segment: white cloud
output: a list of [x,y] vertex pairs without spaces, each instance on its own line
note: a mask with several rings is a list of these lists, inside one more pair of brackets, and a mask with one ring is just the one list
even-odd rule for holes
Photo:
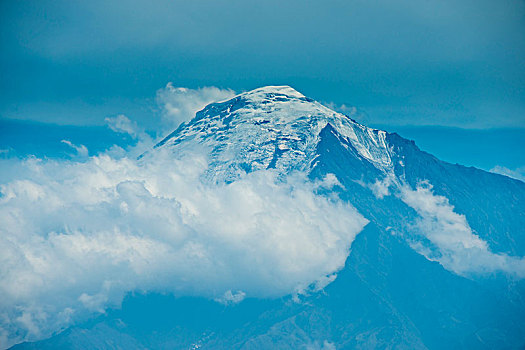
[[172,131],[182,123],[189,120],[194,117],[196,112],[200,110],[210,103],[229,99],[235,95],[235,92],[229,89],[222,89],[215,87],[204,87],[196,89],[190,89],[182,87],[175,87],[169,82],[166,87],[157,91],[157,102],[161,108],[162,112],[163,126],[163,131]]
[[365,184],[373,193],[375,197],[379,199],[383,199],[385,196],[389,196],[391,194],[390,191],[390,187],[396,183],[395,179],[393,176],[387,175],[381,180],[377,179],[374,183],[369,184]]
[[143,127],[139,126],[136,122],[131,120],[124,115],[119,115],[115,117],[109,117],[105,119],[107,126],[112,130],[118,133],[126,134],[136,140],[136,144],[128,146],[126,150],[114,145],[111,149],[106,151],[106,154],[110,155],[113,157],[136,157],[142,154],[144,150],[151,149],[155,143],[155,140],[147,133]]
[[519,167],[513,170],[506,167],[500,166],[498,165],[490,170],[491,172],[507,176],[525,182],[525,166]]
[[222,297],[214,299],[216,301],[226,305],[232,304],[236,304],[240,302],[244,299],[246,295],[243,291],[233,292],[229,290],[224,293]]
[[62,140],[61,142],[67,145],[72,148],[76,151],[76,155],[80,157],[88,157],[88,150],[86,146],[82,145],[76,145],[71,142],[72,141],[66,140]]
[[139,138],[143,133],[144,135],[144,130],[138,126],[138,124],[134,121],[132,121],[124,115],[120,114],[115,117],[108,117],[104,119],[109,128],[114,131],[120,133],[124,133],[129,135],[135,139]]
[[116,159],[104,154],[80,162],[31,159],[0,159],[1,177],[0,220],[0,340],[3,347],[23,340],[38,339],[111,306],[118,306],[125,294],[132,290],[167,292],[177,295],[197,295],[232,303],[239,302],[245,297],[276,297],[297,292],[312,285],[321,286],[333,280],[337,271],[344,266],[352,241],[367,222],[354,208],[334,198],[316,194],[317,189],[326,186],[325,182],[311,183],[300,173],[291,175],[285,180],[278,180],[275,172],[269,170],[252,173],[231,184],[210,184],[199,180],[207,167],[206,158],[200,154],[177,158],[163,149],[138,161],[125,157]]
[[496,272],[502,272],[520,278],[525,278],[525,259],[521,257],[515,257],[491,252],[487,243],[474,233],[470,227],[465,216],[457,213],[446,197],[435,195],[430,184],[423,182],[417,186],[416,190],[413,190],[406,185],[401,188],[400,198],[420,215],[413,228],[416,233],[428,239],[412,242],[412,247],[430,260],[437,261],[446,268],[461,275],[478,274],[488,274]]

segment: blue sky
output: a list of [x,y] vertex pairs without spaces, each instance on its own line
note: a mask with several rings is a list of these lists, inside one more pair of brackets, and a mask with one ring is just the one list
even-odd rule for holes
[[[154,129],[159,108],[156,102],[156,92],[168,83],[189,88],[212,86],[242,91],[265,85],[286,84],[317,100],[337,106],[357,106],[356,119],[373,126],[380,126],[414,139],[425,149],[450,161],[488,168],[498,165],[516,168],[523,164],[525,116],[525,2],[516,0],[340,1],[158,1],[154,3],[146,1],[79,2],[43,1],[1,1],[0,40],[3,53],[0,58],[0,116],[4,135],[24,132],[5,119],[17,119],[62,125],[103,126],[107,117],[124,114],[147,129]],[[475,142],[480,129],[498,133],[500,140],[512,133],[511,146],[496,145],[493,154],[480,155],[469,150],[465,137]],[[432,132],[407,132],[407,126],[437,126],[479,130],[457,137],[446,128],[434,128]],[[436,140],[449,138],[449,143],[442,146]],[[498,154],[507,154],[499,161]],[[445,151],[457,147],[457,152]]]

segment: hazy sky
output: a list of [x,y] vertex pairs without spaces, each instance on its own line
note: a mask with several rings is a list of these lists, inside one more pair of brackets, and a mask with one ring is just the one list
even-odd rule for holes
[[525,2],[521,0],[429,0],[251,1],[243,0],[141,1],[5,1],[0,2],[0,35],[2,54],[0,58],[0,117],[26,119],[65,124],[102,124],[107,116],[123,113],[137,120],[147,120],[155,106],[155,92],[171,81],[176,86],[191,87],[214,86],[242,91],[265,85],[287,84],[317,100],[338,105],[357,106],[362,120],[371,124],[445,125],[472,128],[503,127],[525,127]]

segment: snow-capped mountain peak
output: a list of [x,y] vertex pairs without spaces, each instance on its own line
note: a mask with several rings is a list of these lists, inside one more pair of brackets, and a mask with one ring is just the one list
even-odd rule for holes
[[[49,239],[37,236],[46,255],[38,261],[38,269],[24,270],[22,277],[34,275],[37,285],[41,275],[40,261],[74,262],[75,271],[84,271],[91,280],[92,271],[110,271],[103,274],[100,293],[76,297],[76,284],[70,285],[76,310],[98,306],[112,295],[144,286],[161,291],[163,295],[134,293],[123,302],[122,310],[112,310],[95,320],[84,322],[41,342],[25,343],[15,349],[97,348],[158,348],[248,349],[247,348],[410,348],[410,349],[472,348],[523,348],[525,334],[525,183],[470,167],[441,161],[400,136],[361,125],[286,86],[269,86],[242,93],[226,101],[209,104],[142,158],[138,165],[127,161],[111,164],[107,179],[117,179],[115,186],[92,189],[101,205],[84,204],[84,183],[99,175],[105,164],[95,157],[88,175],[72,182],[67,176],[62,180],[66,201],[72,191],[83,206],[59,204],[55,215],[58,228],[64,223],[63,208],[73,208],[73,224],[77,215],[86,215],[78,229],[64,229],[74,234],[46,234]],[[47,324],[40,309],[17,307],[4,323],[16,331],[24,319],[23,331]],[[274,172],[253,172],[260,169],[274,169],[285,177],[292,170],[303,170],[309,178],[276,178]],[[201,172],[205,168],[201,157],[183,157],[197,154],[202,147],[208,150],[208,170],[202,179]],[[57,200],[31,200],[22,208],[46,207]],[[89,264],[87,271],[75,267],[109,256],[108,265]],[[80,260],[65,260],[68,250],[62,250],[70,241],[75,249],[68,255],[80,255]],[[176,295],[187,289],[192,297],[179,298],[164,294],[172,288]],[[3,215],[17,225],[19,213],[9,209]],[[18,300],[20,288],[13,288],[9,278],[6,289]],[[69,306],[58,314],[56,325],[71,313]],[[54,288],[39,298],[57,300]],[[18,181],[9,193],[22,193]],[[56,260],[47,260],[57,246]],[[53,169],[52,186],[59,186]],[[18,210],[32,217],[34,210]],[[317,180],[330,186],[316,187]],[[10,237],[22,236],[14,230]],[[6,200],[19,201],[18,195]]]
[[267,86],[240,94],[227,101],[210,104],[196,114],[195,118],[183,124],[155,147],[168,147],[177,152],[192,148],[196,144],[207,146],[210,152],[210,176],[217,180],[231,181],[244,173],[262,169],[273,168],[283,172],[294,170],[307,170],[315,162],[317,146],[321,138],[321,131],[328,127],[333,131],[346,147],[354,148],[357,154],[385,172],[391,168],[392,164],[389,147],[386,142],[386,132],[366,127],[343,115],[307,97],[288,86]]

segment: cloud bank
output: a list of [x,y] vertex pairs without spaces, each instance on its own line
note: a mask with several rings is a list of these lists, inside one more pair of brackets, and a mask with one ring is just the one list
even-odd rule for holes
[[300,292],[314,284],[333,280],[336,272],[343,267],[353,240],[367,222],[353,207],[338,200],[316,194],[317,188],[331,184],[309,182],[302,174],[293,174],[283,181],[272,171],[261,171],[249,174],[234,183],[217,185],[200,181],[208,160],[200,153],[177,158],[166,151],[160,151],[139,161],[125,157],[117,159],[105,154],[88,158],[83,162],[36,159],[1,159],[0,213],[0,343],[3,348],[20,341],[39,339],[112,306],[118,306],[128,291],[153,291],[212,298],[226,304],[239,302],[245,297],[276,297]]

